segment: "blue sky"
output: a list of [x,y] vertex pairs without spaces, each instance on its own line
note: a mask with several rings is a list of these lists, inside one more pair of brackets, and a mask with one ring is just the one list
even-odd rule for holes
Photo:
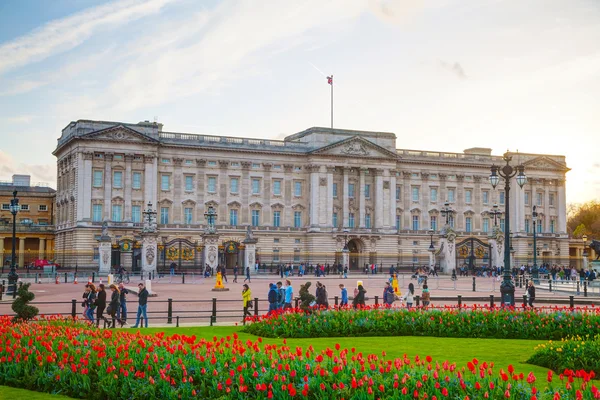
[[62,128],[75,119],[99,119],[132,122],[158,119],[167,131],[273,138],[280,138],[312,126],[329,126],[329,88],[324,75],[335,75],[335,127],[396,132],[398,148],[461,152],[468,147],[491,147],[496,155],[511,150],[565,155],[572,170],[568,175],[568,201],[580,202],[599,197],[600,189],[600,112],[600,3],[596,0],[277,0],[204,1],[186,0],[5,0],[0,3],[0,180],[8,180],[13,173],[30,173],[34,180],[55,184],[55,160],[51,153]]

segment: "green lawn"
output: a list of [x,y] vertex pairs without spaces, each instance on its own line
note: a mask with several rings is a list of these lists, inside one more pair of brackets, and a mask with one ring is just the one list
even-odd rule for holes
[[[334,347],[337,342],[343,347],[350,348],[354,347],[360,352],[380,354],[384,350],[389,358],[399,357],[406,353],[410,357],[417,355],[424,357],[428,355],[441,362],[447,360],[462,366],[475,357],[481,361],[493,362],[498,367],[506,369],[508,365],[512,364],[517,372],[527,373],[532,370],[540,379],[545,376],[547,369],[524,363],[533,352],[534,347],[543,341],[519,340],[482,339],[468,339],[425,337],[362,337],[360,338],[347,338],[287,339],[287,345],[291,347],[308,347],[311,343],[316,350]],[[146,333],[164,332],[168,335],[176,334],[195,335],[199,338],[207,338],[227,336],[237,332],[241,340],[256,340],[255,336],[241,332],[242,326],[236,327],[152,328],[141,330]],[[69,398],[62,396],[56,396],[0,386],[0,399],[55,400]],[[282,344],[283,339],[262,339],[266,343]]]

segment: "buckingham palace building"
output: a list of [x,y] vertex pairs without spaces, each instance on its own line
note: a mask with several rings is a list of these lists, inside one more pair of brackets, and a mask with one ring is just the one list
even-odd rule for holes
[[[280,140],[168,132],[157,122],[130,123],[78,120],[65,127],[53,153],[57,159],[56,226],[55,255],[61,265],[83,268],[97,266],[99,240],[106,231],[112,243],[112,264],[139,270],[141,230],[148,210],[155,211],[159,270],[175,262],[181,270],[202,269],[207,209],[216,211],[216,227],[219,237],[219,263],[228,267],[244,264],[245,238],[251,233],[256,244],[256,262],[268,265],[283,263],[338,263],[344,245],[350,250],[350,269],[357,269],[374,262],[387,270],[391,265],[406,267],[428,264],[440,249],[442,227],[451,226],[456,234],[456,265],[465,265],[470,256],[474,265],[489,266],[492,262],[488,244],[493,232],[504,229],[505,194],[502,183],[494,190],[489,179],[491,165],[504,165],[501,155],[492,155],[489,148],[470,148],[461,153],[397,149],[397,135],[391,133],[313,127]],[[510,192],[511,249],[515,265],[532,264],[535,250],[538,263],[569,265],[569,241],[566,228],[565,174],[569,171],[564,156],[521,153],[513,153],[513,162],[524,165],[528,181],[521,189],[514,181]],[[536,224],[537,248],[533,245],[533,207],[537,212]]]

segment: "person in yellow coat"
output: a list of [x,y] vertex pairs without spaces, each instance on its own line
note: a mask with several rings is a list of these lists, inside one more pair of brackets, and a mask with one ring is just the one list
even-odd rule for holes
[[244,284],[242,293],[244,312],[243,317],[243,321],[241,322],[245,322],[246,316],[252,317],[252,315],[249,310],[252,306],[251,294],[251,290],[247,284]]
[[394,291],[394,292],[397,296],[401,296],[401,294],[398,283],[397,275],[395,274],[394,273],[392,280],[392,287]]

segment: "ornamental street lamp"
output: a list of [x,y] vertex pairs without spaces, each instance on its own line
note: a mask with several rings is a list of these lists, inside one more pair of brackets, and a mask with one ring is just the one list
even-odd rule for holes
[[[16,189],[13,193],[13,199],[10,200],[10,211],[13,216],[12,248],[11,259],[11,264],[10,271],[8,277],[8,287],[7,294],[13,294],[17,291],[16,284],[17,286],[18,275],[16,272],[16,216],[20,209],[19,200],[16,196],[18,195]],[[24,251],[24,248],[19,250]]]
[[504,257],[504,266],[503,281],[500,288],[502,299],[502,304],[508,306],[515,306],[515,287],[511,279],[511,267],[510,238],[510,181],[515,176],[517,184],[522,188],[527,181],[524,171],[524,165],[519,165],[515,167],[510,165],[512,158],[507,151],[502,157],[506,164],[503,168],[492,164],[489,180],[494,190],[502,177],[505,182],[504,193],[505,191],[505,221],[504,232],[505,236]]
[[537,266],[537,230],[536,226],[538,217],[538,214],[536,210],[537,206],[534,204],[532,213],[533,229],[533,266],[532,273],[535,285],[539,283],[539,270]]
[[430,239],[430,243],[429,250],[431,252],[435,251],[435,249],[433,241],[434,232],[433,230],[429,230]]
[[344,238],[345,242],[344,247],[342,250],[342,261],[343,267],[341,268],[345,269],[348,265],[349,268],[349,257],[348,238],[349,230],[344,228],[343,232],[344,234]]
[[497,203],[495,203],[492,208],[492,211],[489,212],[490,215],[493,216],[494,220],[494,225],[496,228],[497,224],[497,217],[501,216],[502,212],[500,211]]
[[144,219],[144,224],[143,231],[146,232],[155,232],[156,228],[155,225],[155,221],[157,213],[152,207],[152,203],[148,201],[147,208],[147,209],[143,211]]
[[215,221],[216,221],[217,214],[213,207],[209,206],[208,210],[204,213],[205,218],[207,222],[207,232],[210,233],[216,233]]
[[444,207],[440,210],[441,214],[445,217],[446,222],[446,226],[448,226],[450,221],[450,217],[456,212],[450,208],[450,204],[448,200],[444,203]]

